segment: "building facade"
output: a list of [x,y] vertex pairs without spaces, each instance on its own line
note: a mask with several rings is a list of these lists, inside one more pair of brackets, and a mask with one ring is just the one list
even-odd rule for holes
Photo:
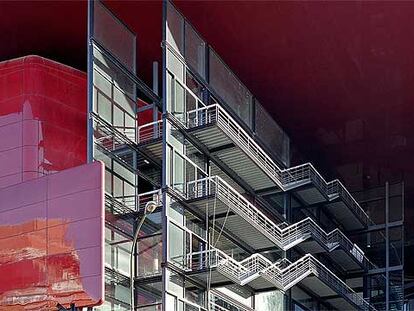
[[[74,107],[58,109],[47,101],[52,122],[44,123],[42,117],[34,116],[22,125],[24,133],[48,133],[35,143],[36,164],[28,148],[17,151],[32,166],[0,179],[3,187],[90,162],[101,161],[105,167],[105,298],[102,306],[90,306],[97,310],[190,311],[386,310],[403,310],[403,251],[394,245],[404,238],[399,228],[403,228],[403,184],[386,184],[381,199],[371,193],[351,194],[340,180],[327,181],[311,163],[291,165],[291,143],[289,137],[214,50],[169,1],[163,1],[162,36],[162,63],[153,63],[153,83],[149,87],[140,77],[140,64],[135,55],[140,42],[133,31],[100,1],[88,1],[88,56],[87,79],[79,71],[69,77],[76,83],[50,85],[50,98],[68,95],[60,99]],[[373,201],[380,200],[388,208],[395,197],[400,214],[378,218]],[[22,106],[21,113],[34,114],[29,111]],[[157,208],[148,212],[147,207],[151,204]],[[14,103],[8,102],[8,109],[14,109]],[[377,264],[383,256],[384,265]],[[51,145],[42,144],[50,139]]]
[[[134,302],[136,310],[401,310],[403,297],[400,288],[393,287],[393,303],[389,302],[390,289],[382,274],[372,274],[376,267],[357,244],[349,238],[348,233],[355,235],[374,225],[370,217],[339,180],[326,181],[310,163],[290,167],[290,143],[288,137],[251,93],[169,1],[163,4],[163,64],[154,64],[154,82],[151,90],[136,75],[136,36],[99,2],[90,3],[89,14],[89,157],[106,163],[108,212],[111,218],[107,223],[107,298],[103,310],[129,310],[129,280],[127,260],[134,230],[140,229],[135,255]],[[138,229],[134,212],[143,217],[147,202],[154,202],[159,206]]]

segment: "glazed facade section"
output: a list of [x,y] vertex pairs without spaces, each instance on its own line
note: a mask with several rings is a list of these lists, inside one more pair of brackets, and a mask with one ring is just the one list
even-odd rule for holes
[[[364,251],[347,236],[346,231],[363,230],[374,224],[340,180],[326,181],[310,163],[290,167],[289,138],[216,53],[169,2],[164,3],[163,77],[154,76],[154,81],[162,80],[162,97],[155,84],[150,90],[136,75],[135,35],[98,1],[90,4],[89,69],[89,106],[91,117],[89,125],[89,156],[104,161],[106,168],[107,242],[106,279],[106,300],[102,310],[129,310],[129,283],[133,277],[135,310],[375,310],[366,291],[367,272],[375,267],[366,256]],[[147,202],[155,202],[158,207],[140,227],[137,249],[132,252],[135,274],[131,276],[127,259],[131,254],[130,241]],[[124,45],[117,45],[117,31]],[[318,214],[315,207],[323,211]],[[322,214],[331,218],[323,219]]]

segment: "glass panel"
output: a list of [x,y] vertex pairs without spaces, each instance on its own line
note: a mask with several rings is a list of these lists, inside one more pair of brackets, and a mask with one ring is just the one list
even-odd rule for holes
[[185,161],[183,157],[178,154],[178,153],[174,152],[174,162],[173,181],[173,185],[174,189],[179,191],[184,194],[185,186]]
[[160,235],[144,238],[139,240],[138,245],[138,276],[148,276],[157,274],[161,273],[162,249],[162,236]]
[[179,53],[183,54],[183,28],[184,22],[183,18],[177,11],[172,4],[168,0],[167,5],[167,11],[166,34],[166,39],[169,44]]
[[184,230],[172,223],[170,223],[169,226],[169,257],[171,261],[172,262],[182,267],[183,263],[185,252],[185,234]]
[[173,296],[167,293],[166,296],[166,302],[165,307],[166,305],[166,311],[175,311],[176,309],[176,297]]
[[[367,256],[375,264],[379,267],[385,267],[385,257],[386,259],[385,244],[386,239],[385,236],[385,230],[380,230],[378,231],[370,232],[366,234]],[[362,242],[357,245],[364,245]]]
[[[161,282],[155,282],[151,283],[141,284],[136,287],[137,299],[137,303],[138,307],[141,306],[152,304],[156,304],[162,302],[162,286]],[[159,310],[157,309],[149,309],[152,310]],[[143,310],[141,309],[139,308],[139,310]]]
[[204,290],[193,283],[187,280],[185,282],[185,297],[188,301],[196,304],[200,306],[204,306],[205,294]]
[[176,83],[175,95],[175,103],[173,113],[180,121],[185,122],[185,91],[183,86],[182,86],[178,83]]
[[197,33],[190,24],[186,23],[185,26],[185,57],[187,64],[191,66],[191,68],[195,70],[201,77],[205,78],[205,58],[206,44]]
[[290,150],[290,139],[282,129],[273,119],[270,115],[262,106],[257,100],[255,103],[255,131],[260,140],[264,143],[269,150],[285,165],[289,165]]
[[389,265],[392,266],[404,265],[402,258],[403,253],[403,243],[402,245],[403,237],[403,227],[398,227],[394,228],[390,228],[389,231]]
[[240,118],[247,126],[251,127],[252,105],[252,95],[248,90],[228,68],[214,51],[210,49],[209,60],[209,80],[211,86],[214,90],[224,101]]
[[170,217],[176,221],[178,223],[182,225],[184,225],[184,218],[183,213],[184,215],[184,209],[180,204],[176,202],[171,199],[171,203],[169,204],[168,215]]
[[399,311],[403,310],[404,296],[404,286],[403,279],[404,281],[404,276],[402,271],[393,271],[395,272],[390,272],[390,288],[389,302],[390,300],[389,310],[392,310]]
[[126,276],[129,276],[130,270],[130,252],[132,244],[127,238],[123,236],[109,228],[105,228],[105,240],[106,244],[105,251],[106,265],[110,267],[116,271]]
[[168,71],[167,73],[166,92],[166,97],[167,111],[172,111],[174,91],[174,82],[173,77]]
[[167,290],[176,295],[178,296],[176,297],[182,298],[184,294],[184,284],[183,277],[169,270],[167,272],[168,283],[167,281]]
[[167,67],[170,72],[174,74],[174,76],[181,80],[182,82],[184,79],[184,66],[183,64],[171,51],[167,50]]
[[256,294],[255,299],[255,309],[258,311],[283,311],[283,293],[279,291],[271,291],[273,292],[268,292],[264,293]]
[[130,70],[135,73],[135,62],[136,40],[135,34],[134,34],[119,20],[99,1],[94,1],[94,14],[93,37],[112,53],[116,57]]

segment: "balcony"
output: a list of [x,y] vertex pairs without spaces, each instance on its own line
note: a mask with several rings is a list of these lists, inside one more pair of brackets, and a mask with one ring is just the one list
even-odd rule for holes
[[327,233],[310,217],[291,225],[275,223],[240,194],[220,177],[215,176],[188,182],[187,187],[188,202],[205,214],[208,205],[209,217],[214,219],[220,227],[224,227],[252,248],[258,251],[276,246],[285,251],[298,245],[305,253],[315,253],[326,252],[346,271],[364,268],[368,261],[363,252],[354,244],[338,229]]
[[163,150],[162,146],[163,124],[163,120],[160,120],[142,125],[138,127],[137,136],[137,141],[139,148],[159,163],[161,163],[162,159],[162,154]]
[[[187,123],[188,131],[192,134],[226,165],[235,172],[256,191],[264,190],[273,186],[283,191],[292,191],[307,205],[326,202],[329,210],[333,216],[341,222],[347,230],[360,229],[366,227],[370,221],[368,216],[339,181],[326,182],[314,167],[309,163],[282,170],[276,164],[267,154],[220,105],[216,104],[192,110],[187,112]],[[346,221],[342,222],[346,216]]]
[[200,252],[187,254],[187,272],[205,282],[209,279],[212,285],[221,283],[227,280],[243,286],[248,285],[255,290],[263,290],[276,287],[281,290],[285,291],[300,283],[311,288],[313,292],[321,297],[325,297],[334,295],[338,295],[342,298],[335,304],[342,310],[376,310],[357,293],[356,293],[326,267],[310,254],[306,255],[293,263],[285,259],[273,263],[263,256],[259,254],[255,254],[241,261],[237,261],[220,250],[212,248],[212,249]]

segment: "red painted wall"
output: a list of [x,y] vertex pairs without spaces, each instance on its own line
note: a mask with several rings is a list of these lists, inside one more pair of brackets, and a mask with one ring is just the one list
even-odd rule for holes
[[59,171],[82,164],[86,162],[86,74],[74,69],[37,56],[30,56],[0,63],[0,188],[42,176],[46,174]]

